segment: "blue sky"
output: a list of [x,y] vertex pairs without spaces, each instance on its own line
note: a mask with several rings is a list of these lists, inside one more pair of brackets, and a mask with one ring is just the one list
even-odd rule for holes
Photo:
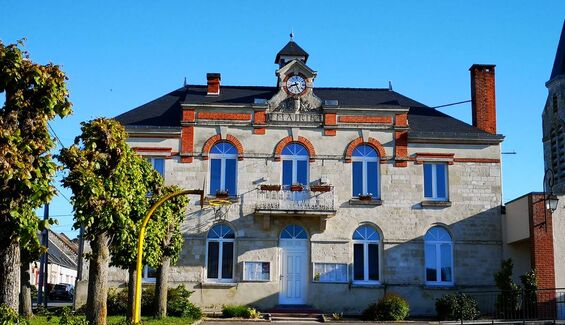
[[[565,15],[565,1],[502,1],[292,1],[21,1],[3,0],[0,5],[0,38],[5,44],[27,37],[26,47],[34,61],[42,63],[53,62],[61,65],[69,78],[68,84],[75,113],[69,118],[53,121],[52,125],[67,147],[79,133],[79,122],[101,116],[113,117],[181,86],[185,76],[190,84],[204,84],[206,72],[221,72],[223,85],[275,85],[274,55],[287,43],[289,31],[294,30],[296,40],[310,55],[308,65],[319,72],[315,86],[336,87],[387,87],[390,79],[396,91],[430,106],[435,106],[470,99],[469,67],[474,63],[496,64],[496,80],[498,131],[506,136],[502,151],[517,151],[516,155],[503,155],[504,202],[526,193],[542,190],[543,162],[541,135],[541,113],[548,93],[544,85],[549,77]],[[60,196],[52,202],[51,213],[60,220],[54,230],[70,233],[72,207]],[[443,109],[446,113],[471,123],[470,103]],[[70,198],[71,192],[61,189],[65,196]]]

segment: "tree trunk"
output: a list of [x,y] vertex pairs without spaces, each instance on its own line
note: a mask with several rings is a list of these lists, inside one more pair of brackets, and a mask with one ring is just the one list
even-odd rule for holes
[[87,303],[87,311],[86,313],[87,319],[90,325],[106,325],[107,309],[108,277],[109,259],[110,261],[109,248],[109,240],[106,232],[94,237],[96,238],[91,242],[92,256],[90,260]]
[[168,296],[167,298],[168,290],[168,276],[171,259],[169,256],[163,256],[161,261],[161,265],[157,271],[156,287],[155,298],[155,304],[156,311],[155,316],[160,319],[167,317],[167,306]]
[[20,276],[20,251],[19,242],[15,239],[10,240],[6,239],[2,239],[0,242],[0,305],[4,304],[12,308],[16,311],[18,311],[19,305]]
[[29,269],[29,264],[23,263],[21,266],[21,280],[20,303],[20,314],[27,319],[31,318],[33,315],[32,311],[31,290],[30,278]]
[[136,272],[136,267],[134,266],[130,266],[128,270],[128,278],[129,276],[128,285],[128,296],[127,311],[126,315],[127,319],[132,319],[133,317],[134,303],[135,294]]

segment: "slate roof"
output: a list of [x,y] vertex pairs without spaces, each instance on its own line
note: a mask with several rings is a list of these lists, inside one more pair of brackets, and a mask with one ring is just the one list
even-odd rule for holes
[[304,56],[305,58],[305,62],[307,61],[309,54],[304,50],[295,42],[291,40],[277,53],[274,64],[279,64],[280,58],[280,57],[285,55],[288,56]]
[[565,75],[565,20],[564,22],[559,43],[551,75],[550,80],[554,79],[557,76],[561,75]]
[[[491,140],[502,140],[503,136],[490,134],[405,96],[385,88],[323,88],[315,87],[314,94],[323,100],[338,100],[340,107],[378,108],[378,105],[384,105],[409,107],[409,136],[425,136],[437,138],[467,138]],[[253,104],[255,98],[270,99],[279,89],[275,87],[247,86],[222,86],[220,96],[207,96],[207,86],[201,85],[190,85],[175,90],[165,95],[116,117],[118,121],[127,126],[166,127],[180,127],[181,113],[181,104],[223,104],[227,105],[240,104]]]

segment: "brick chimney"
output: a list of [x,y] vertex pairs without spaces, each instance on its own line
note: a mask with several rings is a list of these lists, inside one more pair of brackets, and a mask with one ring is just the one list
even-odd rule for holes
[[495,65],[473,64],[470,69],[471,75],[472,114],[472,120],[473,126],[492,134],[496,134],[496,112],[495,89]]
[[220,73],[207,73],[207,95],[209,95],[216,96],[220,94],[220,83],[221,77]]

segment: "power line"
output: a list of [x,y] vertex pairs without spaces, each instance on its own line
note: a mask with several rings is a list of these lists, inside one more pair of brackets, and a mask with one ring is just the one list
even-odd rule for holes
[[452,106],[461,104],[470,102],[473,100],[467,100],[463,101],[457,102],[441,105],[432,107],[430,108],[438,108]]
[[49,128],[58,142],[62,148],[66,148],[56,133],[52,126],[48,123],[47,123]]

